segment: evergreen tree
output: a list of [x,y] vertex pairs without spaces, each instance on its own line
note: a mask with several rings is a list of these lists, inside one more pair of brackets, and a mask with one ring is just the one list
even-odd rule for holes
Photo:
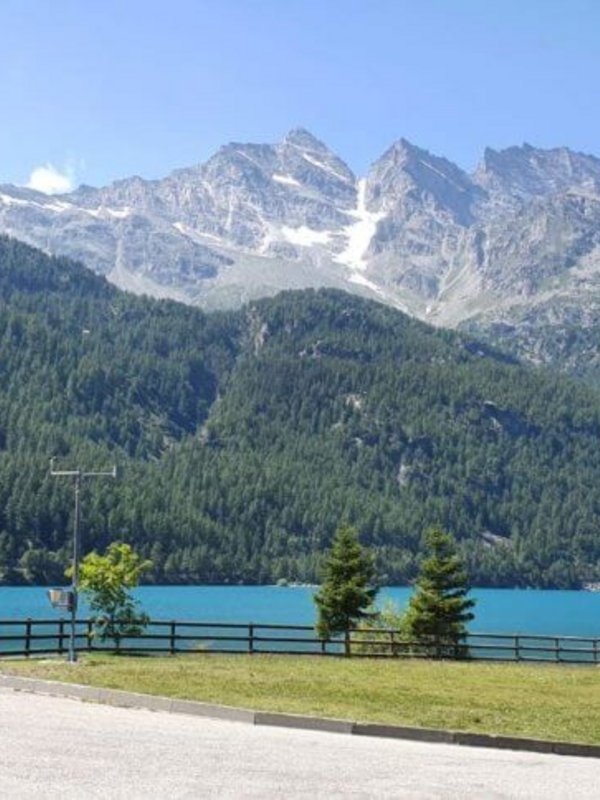
[[464,641],[467,632],[465,625],[475,617],[470,610],[475,605],[475,601],[466,597],[469,590],[467,575],[461,560],[457,553],[453,538],[437,527],[427,532],[425,539],[428,556],[423,562],[416,583],[416,591],[411,598],[406,618],[407,629],[412,639],[425,646],[425,654],[437,657],[450,657],[465,656],[467,652]]
[[378,589],[373,585],[375,570],[372,556],[361,547],[356,529],[346,524],[341,524],[337,530],[324,567],[324,582],[314,598],[318,612],[317,633],[324,638],[349,631],[356,626],[357,621],[369,616],[368,608],[373,604]]

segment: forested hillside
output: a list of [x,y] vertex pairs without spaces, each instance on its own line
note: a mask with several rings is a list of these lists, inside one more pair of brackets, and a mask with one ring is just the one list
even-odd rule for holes
[[13,241],[0,238],[0,581],[59,582],[69,556],[73,487],[49,475],[48,460],[54,454],[61,465],[91,468],[120,464],[120,480],[89,482],[84,495],[85,550],[103,546],[114,538],[127,539],[154,561],[153,580],[163,582],[269,582],[279,579],[314,580],[336,525],[344,517],[360,527],[363,542],[376,550],[382,581],[403,582],[414,577],[424,528],[436,522],[457,534],[475,582],[481,585],[575,586],[600,577],[600,447],[600,399],[596,392],[568,380],[521,367],[509,359],[453,333],[436,331],[387,307],[333,290],[295,292],[256,302],[238,312],[210,314],[172,302],[150,300],[121,293],[77,264],[51,258]]

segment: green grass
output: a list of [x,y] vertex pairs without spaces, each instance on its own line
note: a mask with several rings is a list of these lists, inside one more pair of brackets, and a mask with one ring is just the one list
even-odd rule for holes
[[258,709],[361,720],[600,744],[600,670],[589,667],[441,662],[325,659],[316,657],[221,655],[203,655],[168,657],[84,656],[76,667],[58,661],[2,662],[1,672]]

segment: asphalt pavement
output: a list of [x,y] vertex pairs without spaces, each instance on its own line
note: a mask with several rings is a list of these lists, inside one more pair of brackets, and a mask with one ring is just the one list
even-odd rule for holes
[[455,798],[574,798],[583,800],[600,797],[600,760],[342,735],[331,733],[272,728],[159,712],[110,707],[68,699],[26,694],[0,688],[0,799],[5,800],[28,798],[51,800],[130,798]]

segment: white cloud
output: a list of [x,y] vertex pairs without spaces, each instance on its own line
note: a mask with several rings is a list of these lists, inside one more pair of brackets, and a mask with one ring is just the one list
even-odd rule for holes
[[74,180],[73,171],[68,168],[62,172],[50,163],[34,168],[26,185],[27,187],[41,192],[47,194],[58,194],[68,192],[72,190],[74,186]]

